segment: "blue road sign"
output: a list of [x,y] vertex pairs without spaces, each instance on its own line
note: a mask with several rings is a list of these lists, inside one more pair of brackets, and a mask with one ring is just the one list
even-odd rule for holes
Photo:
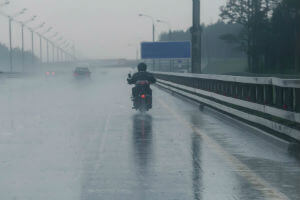
[[141,43],[141,55],[142,59],[161,59],[166,58],[164,59],[179,58],[190,58],[191,56],[191,44],[188,40],[183,42],[145,42]]

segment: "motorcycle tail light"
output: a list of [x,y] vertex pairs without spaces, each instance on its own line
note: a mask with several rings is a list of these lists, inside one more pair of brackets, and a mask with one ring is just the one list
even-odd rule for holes
[[141,98],[145,99],[146,97],[147,96],[143,94],[142,93]]

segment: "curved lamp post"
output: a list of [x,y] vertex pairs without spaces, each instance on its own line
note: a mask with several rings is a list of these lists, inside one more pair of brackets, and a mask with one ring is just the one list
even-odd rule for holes
[[43,22],[43,23],[33,28],[28,29],[31,31],[32,46],[32,64],[34,64],[34,32],[39,29],[43,28],[45,24],[45,22]]
[[168,21],[160,20],[155,21],[158,23],[166,24],[167,25],[169,29],[169,33],[168,38],[170,42],[172,38],[171,37],[171,29],[172,31],[171,25]]
[[42,53],[43,55],[42,46],[42,39],[43,39],[45,34],[46,34],[52,30],[52,27],[49,27],[47,30],[41,33],[37,33],[38,37],[39,35],[40,43],[40,62],[43,63],[43,58]]
[[[60,52],[60,48],[58,44],[57,46],[57,62],[60,62],[60,54],[59,56]],[[63,40],[63,37],[59,37],[56,41],[57,44]]]
[[144,17],[148,18],[152,20],[152,30],[153,42],[155,42],[155,21],[153,17],[148,15],[143,14],[139,14],[140,17]]
[[43,35],[45,35],[50,32],[53,28],[54,27],[52,27],[48,28],[45,32],[42,33],[43,38],[46,40],[47,56],[47,64],[49,64],[49,40]]
[[54,45],[53,39],[54,39],[58,36],[58,32],[54,33],[50,38],[49,36],[49,40],[52,40],[51,42],[52,48],[52,63],[56,62],[55,61],[55,54],[54,56],[55,52],[55,43]]
[[[148,18],[152,20],[152,32],[153,42],[155,42],[155,21],[153,17],[148,15],[143,14],[139,14],[140,17],[144,17]],[[153,58],[152,63],[152,70],[155,71],[155,61]]]
[[19,22],[21,25],[22,45],[22,69],[24,73],[25,60],[24,53],[24,27],[35,20],[36,18],[36,16],[33,16],[33,17],[27,20],[22,22],[20,20]]
[[9,15],[7,16],[9,20],[9,46],[10,50],[9,52],[10,68],[10,72],[14,71],[13,70],[13,63],[12,59],[13,55],[11,54],[13,54],[12,45],[12,20],[13,22],[14,18],[16,18],[22,15],[26,12],[27,9],[26,8],[22,9],[22,10],[18,12],[13,15],[9,16]]

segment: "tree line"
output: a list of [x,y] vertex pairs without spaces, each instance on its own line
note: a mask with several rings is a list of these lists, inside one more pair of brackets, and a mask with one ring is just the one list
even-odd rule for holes
[[[0,43],[0,71],[2,71],[8,67],[10,62],[9,57],[10,59],[9,54],[10,52],[8,47],[3,44]],[[12,51],[14,65],[18,65],[21,66],[22,64],[22,50],[19,48],[14,48]],[[31,65],[32,63],[32,53],[29,51],[25,51],[24,54],[24,61],[25,65]],[[35,63],[39,61],[39,58],[34,55],[33,60],[34,58],[34,63]]]
[[[202,45],[203,52],[202,50],[203,57],[221,58],[232,57],[245,57],[244,53],[236,50],[236,45],[228,43],[225,41],[219,38],[224,34],[230,33],[233,34],[240,30],[241,26],[237,24],[226,24],[222,21],[218,21],[217,23],[209,25],[202,25],[202,36],[203,40]],[[162,41],[191,41],[191,35],[190,30],[183,31],[182,29],[177,31],[172,31],[168,33],[161,33],[159,40]]]
[[[226,4],[220,8],[221,12],[220,16],[221,20],[216,23],[206,26],[202,24],[202,34],[203,40],[202,42],[203,56],[224,57],[238,57],[247,56],[248,72],[257,73],[300,73],[300,0],[227,0]],[[169,33],[164,33],[160,35],[160,40],[165,41],[170,40],[174,41],[183,40],[190,40],[190,33],[188,29],[187,31],[176,31]]]

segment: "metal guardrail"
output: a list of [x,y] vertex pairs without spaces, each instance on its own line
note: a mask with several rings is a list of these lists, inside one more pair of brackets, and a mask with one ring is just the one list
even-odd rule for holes
[[[237,113],[237,111],[243,111],[249,117],[250,115],[256,117],[256,119],[251,119],[250,121],[260,124],[269,128],[278,132],[284,133],[300,141],[300,79],[284,79],[272,77],[249,77],[222,75],[188,74],[176,73],[154,72],[155,75],[158,79],[159,84],[179,93],[183,93],[189,97],[210,105],[220,108],[224,106],[223,111],[232,113],[236,115],[241,115],[244,113]],[[232,109],[229,112],[228,108]],[[258,118],[261,118],[259,122]]]
[[214,75],[194,74],[190,74],[155,72],[156,76],[161,79],[169,81],[186,86],[211,92],[234,98],[243,100],[284,110],[296,112],[300,113],[300,79],[283,79],[271,77],[247,77],[223,75]]

